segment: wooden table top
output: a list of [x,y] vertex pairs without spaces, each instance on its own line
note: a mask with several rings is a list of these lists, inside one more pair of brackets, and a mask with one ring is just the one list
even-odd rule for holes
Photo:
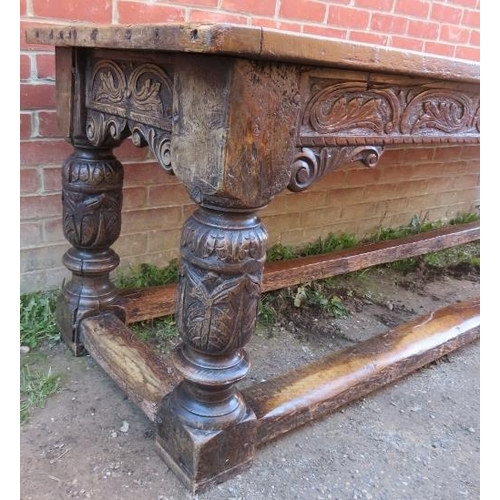
[[116,49],[198,53],[235,56],[263,60],[277,61],[325,67],[336,67],[348,69],[419,76],[462,82],[478,83],[480,76],[480,63],[373,45],[258,27],[241,26],[228,24],[155,24],[122,26],[112,25],[76,25],[70,26],[46,25],[26,30],[27,43],[44,44],[67,47],[109,48]]

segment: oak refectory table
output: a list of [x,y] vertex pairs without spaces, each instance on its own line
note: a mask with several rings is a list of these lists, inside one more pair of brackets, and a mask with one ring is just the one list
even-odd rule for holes
[[[239,392],[235,385],[250,369],[244,348],[254,329],[263,275],[267,235],[256,213],[284,189],[301,192],[327,172],[347,162],[360,161],[373,168],[387,146],[400,145],[479,143],[479,66],[474,63],[255,27],[180,24],[166,25],[38,27],[27,30],[28,43],[55,45],[57,106],[60,129],[75,150],[62,166],[63,229],[71,246],[62,260],[73,276],[64,286],[58,302],[57,318],[62,337],[76,355],[90,353],[157,425],[156,446],[162,458],[191,491],[199,491],[234,474],[251,463],[256,447],[403,375],[478,337],[479,300],[449,307],[318,362]],[[199,208],[185,221],[180,242],[181,275],[177,290],[176,319],[182,341],[169,361],[161,360],[126,327],[131,317],[143,306],[148,294],[127,298],[111,283],[110,274],[119,264],[119,256],[110,248],[120,235],[123,169],[112,150],[129,136],[137,147],[149,147],[162,168],[180,179]]]

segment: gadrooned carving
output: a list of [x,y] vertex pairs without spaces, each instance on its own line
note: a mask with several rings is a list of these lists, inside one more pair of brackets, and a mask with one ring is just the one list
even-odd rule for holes
[[202,353],[215,355],[232,354],[237,349],[245,345],[254,331],[266,248],[267,235],[259,220],[253,215],[219,220],[200,209],[186,221],[181,242],[181,253],[182,257],[180,287],[177,298],[177,317],[179,330],[183,340],[190,348]]
[[171,166],[170,144],[172,115],[172,80],[161,67],[148,63],[134,67],[128,64],[110,60],[100,60],[93,66],[90,77],[87,104],[87,137],[93,146],[115,146],[130,134],[134,144],[139,147],[149,146],[162,167],[169,173],[173,173]]
[[306,146],[349,145],[370,143],[371,145],[418,141],[425,137],[425,142],[453,142],[460,138],[464,140],[476,141],[479,137],[479,96],[474,94],[447,88],[431,88],[427,86],[391,86],[373,85],[368,87],[366,83],[351,82],[330,84],[315,93],[305,107],[302,118],[299,145]]
[[337,168],[346,163],[357,161],[361,161],[366,166],[372,168],[376,166],[383,152],[382,146],[355,146],[353,147],[345,146],[343,147],[325,147],[317,151],[307,148],[303,148],[296,154],[291,167],[290,180],[288,185],[288,189],[297,192],[307,189],[310,185],[328,172]]

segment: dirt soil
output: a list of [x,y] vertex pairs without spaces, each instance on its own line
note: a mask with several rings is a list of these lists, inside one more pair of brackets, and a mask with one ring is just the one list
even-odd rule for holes
[[[51,367],[53,373],[62,374],[61,390],[50,398],[45,408],[34,410],[30,419],[21,429],[21,500],[52,500],[74,498],[105,500],[178,500],[196,498],[204,500],[318,499],[437,500],[479,499],[480,474],[479,341],[456,351],[399,381],[342,408],[326,418],[278,439],[257,450],[253,466],[236,477],[196,497],[189,494],[156,453],[154,446],[155,427],[90,357],[74,358],[61,343],[32,354],[34,367]],[[479,275],[471,269],[463,269],[445,275],[416,272],[404,275],[383,268],[340,280],[338,293],[351,315],[340,320],[315,308],[296,308],[289,301],[282,304],[277,322],[273,327],[259,328],[248,347],[254,364],[246,383],[267,379],[321,357],[327,352],[348,346],[445,305],[479,296]]]

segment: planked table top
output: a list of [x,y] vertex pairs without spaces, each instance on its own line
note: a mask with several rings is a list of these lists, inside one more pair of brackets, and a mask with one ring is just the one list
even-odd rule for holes
[[479,63],[403,50],[292,32],[286,32],[268,28],[223,24],[152,24],[119,26],[115,25],[42,25],[26,30],[27,43],[46,44],[55,46],[141,50],[169,52],[181,52],[236,56],[254,59],[276,61],[325,67],[337,67],[347,69],[418,76],[462,82],[479,83],[480,73]]

